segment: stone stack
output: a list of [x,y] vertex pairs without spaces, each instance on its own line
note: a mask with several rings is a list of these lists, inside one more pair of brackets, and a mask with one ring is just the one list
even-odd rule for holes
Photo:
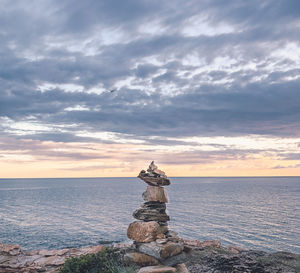
[[143,170],[139,173],[138,177],[148,184],[146,190],[142,195],[145,202],[141,205],[141,207],[133,212],[133,217],[139,220],[130,224],[127,231],[127,236],[134,241],[134,251],[127,253],[125,259],[129,262],[134,262],[147,267],[142,267],[138,273],[150,273],[155,272],[159,273],[170,272],[188,272],[185,266],[182,262],[185,256],[184,249],[184,243],[182,239],[178,237],[176,232],[170,231],[167,223],[170,219],[166,212],[166,203],[168,203],[168,198],[164,186],[170,185],[170,181],[163,171],[159,170],[152,160],[147,172]]

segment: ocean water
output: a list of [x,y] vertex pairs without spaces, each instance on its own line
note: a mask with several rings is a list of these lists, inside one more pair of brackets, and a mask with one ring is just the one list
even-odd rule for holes
[[[93,245],[104,243],[127,241],[126,232],[128,225],[133,221],[132,212],[139,207],[143,201],[141,196],[146,186],[144,182],[136,178],[70,178],[66,179],[0,179],[0,242],[19,244],[25,249],[54,249]],[[169,198],[167,206],[167,211],[171,218],[169,225],[170,229],[178,232],[181,237],[185,238],[203,240],[214,239],[219,240],[225,245],[233,244],[248,249],[254,249],[272,251],[291,251],[300,254],[300,177],[271,177],[267,178],[171,178],[171,185],[166,188]]]

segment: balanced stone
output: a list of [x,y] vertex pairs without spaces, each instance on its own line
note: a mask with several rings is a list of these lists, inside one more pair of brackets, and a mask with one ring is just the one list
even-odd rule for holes
[[167,176],[166,176],[164,171],[159,170],[157,166],[154,163],[154,161],[152,161],[147,170],[149,174],[159,175],[161,177],[167,178]]
[[128,228],[127,233],[128,238],[129,238],[137,242],[151,242],[157,239],[157,236],[161,234],[165,234],[168,230],[167,226],[162,226],[157,223],[158,222],[152,221],[148,222],[144,222],[134,221],[136,222],[131,223]]
[[166,214],[165,209],[166,211],[166,205],[165,203],[155,202],[146,202],[138,209],[133,213],[133,217],[139,220],[146,221],[152,221],[165,222],[170,220],[170,217]]
[[152,162],[147,170],[147,172],[143,170],[139,173],[138,177],[144,181],[151,186],[165,186],[170,185],[170,181],[169,180],[163,171],[159,170],[152,160]]
[[142,194],[143,199],[148,202],[151,201],[155,201],[164,203],[168,203],[168,200],[166,192],[164,188],[159,186],[147,186],[147,187],[146,191]]

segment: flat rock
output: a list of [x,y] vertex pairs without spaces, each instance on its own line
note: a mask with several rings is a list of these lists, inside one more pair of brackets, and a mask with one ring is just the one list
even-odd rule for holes
[[60,250],[42,250],[38,251],[38,253],[37,254],[47,257],[56,255],[59,256],[63,255],[70,251],[70,249],[62,249]]
[[158,266],[153,266],[143,267],[137,272],[140,273],[174,273],[176,272],[176,268],[172,267],[165,266],[161,265],[156,265]]
[[133,212],[133,217],[139,220],[145,221],[149,221],[166,222],[170,220],[170,218],[166,213],[166,205],[165,203],[155,202],[151,201],[153,202],[145,202],[141,207]]
[[166,233],[168,229],[166,226],[160,226],[157,222],[153,221],[145,222],[136,221],[132,223],[131,223],[128,228],[127,233],[128,238],[129,238],[137,242],[142,242],[147,243],[156,240],[157,236],[157,235]]
[[138,251],[153,257],[159,260],[163,260],[169,257],[174,256],[179,254],[183,251],[184,247],[183,243],[169,242],[161,244],[156,242],[152,242],[148,243],[138,244],[137,247]]
[[153,176],[149,175],[149,174],[142,170],[137,177],[141,179],[151,186],[165,186],[170,185],[170,180],[167,178],[159,176],[160,175],[155,176],[155,175]]
[[221,245],[220,241],[214,240],[207,240],[202,242],[197,240],[184,240],[184,244],[191,247],[200,248],[214,247],[219,248],[221,247]]
[[21,247],[18,245],[8,244],[4,244],[0,243],[0,254],[9,255],[17,255],[21,253]]
[[56,266],[63,265],[65,263],[66,257],[62,256],[51,256],[47,257],[42,257],[34,261],[34,264],[38,266]]
[[161,256],[163,259],[174,256],[181,253],[183,251],[184,247],[183,243],[177,242],[167,242],[165,245],[164,243],[161,252]]
[[124,256],[124,261],[127,263],[132,263],[137,264],[141,266],[146,266],[157,265],[159,264],[158,260],[153,257],[150,256],[145,254],[136,252],[131,252],[133,253],[126,253]]
[[168,200],[166,192],[164,188],[159,186],[147,186],[147,187],[146,191],[142,194],[143,199],[148,202],[151,201],[156,201],[164,203],[168,203]]
[[22,251],[19,245],[8,245],[0,244],[0,273],[31,273],[46,272],[48,273],[53,272],[58,272],[61,265],[64,264],[65,260],[71,257],[77,257],[84,254],[96,253],[106,247],[101,245],[96,246],[81,248],[73,248],[57,250],[44,250],[26,251]]
[[169,257],[162,261],[162,264],[169,266],[175,266],[182,263],[187,262],[190,256],[190,255],[185,252],[181,252],[180,254],[170,257]]

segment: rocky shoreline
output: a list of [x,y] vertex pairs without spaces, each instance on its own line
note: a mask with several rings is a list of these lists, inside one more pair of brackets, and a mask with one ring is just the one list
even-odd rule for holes
[[[184,244],[184,255],[175,258],[183,259],[187,268],[190,273],[259,273],[296,273],[300,272],[300,255],[287,252],[277,252],[271,253],[263,251],[249,250],[244,250],[235,246],[222,246],[219,241],[211,240],[207,241],[187,240],[183,240]],[[0,244],[0,273],[57,273],[68,258],[75,257],[91,253],[96,253],[106,248],[108,246],[100,245],[81,248],[69,248],[57,250],[45,250],[25,251],[18,245]],[[128,260],[128,256],[135,248],[134,244],[125,244],[119,243],[111,246],[119,249],[125,261],[139,265],[140,267],[154,265],[153,261],[145,259],[142,257],[132,257]]]

